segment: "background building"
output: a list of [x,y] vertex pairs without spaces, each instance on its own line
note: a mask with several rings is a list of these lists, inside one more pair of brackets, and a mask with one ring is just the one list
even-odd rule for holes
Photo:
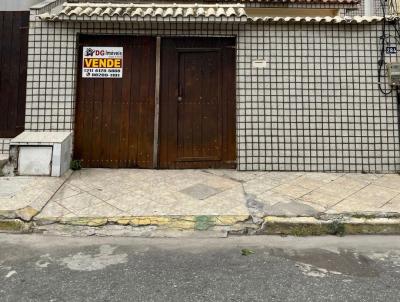
[[42,1],[43,0],[2,0],[0,3],[0,11],[14,11],[29,10],[29,8],[33,5],[38,3]]

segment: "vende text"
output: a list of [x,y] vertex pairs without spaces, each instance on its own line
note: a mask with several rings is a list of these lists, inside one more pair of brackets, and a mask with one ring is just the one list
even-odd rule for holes
[[121,68],[122,66],[122,60],[120,59],[109,58],[101,59],[93,58],[95,59],[89,59],[85,58],[84,61],[84,68]]

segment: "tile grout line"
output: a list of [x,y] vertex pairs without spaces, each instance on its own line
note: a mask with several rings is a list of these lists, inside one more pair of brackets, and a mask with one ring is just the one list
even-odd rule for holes
[[400,193],[397,194],[386,202],[379,207],[377,208],[382,208],[383,207],[389,203],[394,199],[399,196],[400,196]]
[[339,204],[345,200],[346,199],[354,195],[362,190],[368,186],[372,184],[369,181],[369,183],[358,190],[348,195],[336,203],[331,206],[327,208],[328,210],[333,208],[335,206]]
[[[295,200],[297,200],[303,202],[307,202],[309,201],[304,201],[300,198],[302,198],[307,195],[310,194],[315,191],[329,184],[346,175],[347,174],[344,174],[331,181],[330,182],[325,184],[310,191],[296,198],[292,198]],[[296,185],[305,189],[307,189],[306,187],[299,185],[296,184]],[[298,178],[303,176],[307,174],[304,174],[292,180],[298,179]],[[319,205],[313,202],[309,202],[317,205]],[[274,187],[269,190],[271,190],[277,187]],[[275,193],[277,193],[276,191]]]
[[[313,189],[307,193],[304,194],[297,198],[294,199],[298,200],[309,194],[310,194],[319,189],[325,186],[326,185],[330,184],[340,178],[344,176],[343,174],[342,176],[340,176],[334,180],[330,181],[330,182],[323,185],[314,189]],[[306,189],[308,188],[303,187],[304,186],[298,185]],[[314,202],[313,204],[315,204]]]
[[[274,186],[266,190],[261,192],[262,193],[256,195],[260,195],[265,193],[269,191],[271,191],[274,193],[278,194],[280,193],[276,192],[273,191],[272,190],[284,184],[288,184],[288,182],[283,182],[276,185],[272,185]],[[289,181],[290,182],[295,180],[305,175],[306,174],[303,174]],[[288,196],[286,196],[290,198],[292,197]],[[260,176],[261,177],[264,175]],[[275,180],[277,179],[272,179]],[[257,176],[256,178],[258,178]]]
[[111,204],[106,201],[103,202],[110,206],[116,209],[122,213],[123,213],[127,212]]
[[[68,211],[68,212],[77,216],[75,212],[69,209],[63,205],[57,202],[58,201],[52,201],[55,203],[59,206],[63,208]],[[61,217],[61,218],[65,216],[65,215],[59,217]]]
[[[387,186],[383,184],[377,184],[373,182],[370,184],[372,184],[378,187],[382,187],[388,189],[390,189],[394,191],[398,191],[397,190],[392,188],[392,187]],[[397,192],[400,194],[400,191]]]
[[[368,184],[357,191],[345,197],[341,200],[335,204],[329,207],[328,210],[337,205],[343,201],[347,198],[351,196],[352,196],[365,188],[370,185],[374,185],[379,187],[381,185],[378,185],[374,184],[374,181],[370,181]],[[382,207],[396,197],[400,195],[400,193],[397,194],[383,205],[377,208],[381,208]],[[382,187],[384,187],[388,189],[392,189],[388,187],[382,185]],[[382,176],[378,177],[380,178],[384,177]]]
[[[116,207],[104,200],[103,200],[92,194],[88,191],[86,193],[99,200],[101,200],[99,201],[108,205],[122,212],[126,212],[124,211],[123,210]],[[81,209],[84,210],[88,208],[90,207],[85,207],[87,208]],[[101,204],[100,202],[99,204],[97,205]],[[112,198],[108,199],[109,200]]]
[[[304,201],[301,199],[299,198],[302,198],[307,195],[310,194],[315,191],[325,186],[326,185],[330,184],[337,180],[346,176],[350,174],[348,173],[344,173],[344,174],[339,176],[339,177],[332,181],[324,185],[309,192],[303,195],[298,198],[294,199],[297,200],[299,200],[303,202],[309,202],[316,205],[320,206],[322,205],[316,204],[318,203],[308,201]],[[328,210],[335,206],[341,202],[345,199],[353,194],[357,193],[355,192],[349,195],[347,195],[342,199],[340,200],[336,203],[331,206],[326,207],[324,206],[321,207],[326,208],[324,209]],[[362,190],[363,188],[359,189]],[[367,187],[369,185],[368,183]]]
[[32,216],[31,220],[33,220],[33,218],[40,214],[43,209],[48,205],[51,200],[55,195],[58,191],[59,192],[64,185],[74,173],[74,171],[72,171],[70,175],[63,180],[61,184],[58,188],[49,198],[46,202],[41,208],[36,215]]

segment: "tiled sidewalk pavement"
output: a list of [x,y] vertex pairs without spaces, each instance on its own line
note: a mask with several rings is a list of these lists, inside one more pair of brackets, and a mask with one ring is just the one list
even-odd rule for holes
[[68,171],[63,177],[30,177],[26,176],[14,177],[0,177],[0,218],[21,218],[27,221],[31,220],[31,218],[39,213],[46,204],[62,185],[72,172]]
[[59,191],[51,200],[38,217],[100,217],[178,215],[248,215],[249,213],[245,205],[241,183],[231,179],[218,176],[198,170],[161,171],[153,170],[123,170],[90,169],[75,172]]
[[145,170],[121,169],[117,170],[99,169],[85,169],[74,173],[51,199],[39,215],[35,219],[60,218],[64,219],[80,217],[110,217],[192,215],[229,215],[261,217],[268,215],[277,216],[313,216],[322,213],[332,214],[343,213],[400,213],[400,176],[396,174],[356,174],[277,172],[240,172],[232,170]]

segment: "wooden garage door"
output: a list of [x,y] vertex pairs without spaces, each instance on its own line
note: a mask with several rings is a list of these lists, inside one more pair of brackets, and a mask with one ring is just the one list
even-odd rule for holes
[[[154,110],[155,86],[155,60],[156,42],[155,38],[149,37],[115,36],[90,36],[80,35],[78,85],[76,111],[74,158],[81,160],[83,167],[98,167],[119,168],[130,167],[151,168],[153,163]],[[107,78],[83,78],[81,69],[83,46],[100,46],[123,47],[123,77],[111,79]]]
[[161,63],[160,126],[159,168],[235,168],[235,48],[235,38],[186,38],[170,38],[162,40]]

